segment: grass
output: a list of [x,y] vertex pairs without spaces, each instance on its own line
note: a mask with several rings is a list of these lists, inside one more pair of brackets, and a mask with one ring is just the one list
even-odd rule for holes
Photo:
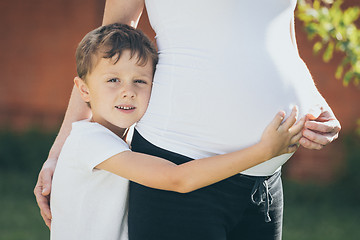
[[49,239],[49,231],[43,222],[33,194],[33,189],[36,183],[37,178],[37,174],[40,169],[55,136],[55,133],[44,132],[38,129],[33,129],[23,133],[18,133],[4,130],[0,131],[0,204],[1,208],[0,213],[0,240],[36,240]]
[[[360,178],[358,174],[360,167],[360,139],[351,136],[345,142],[348,147],[348,168],[344,177],[334,184],[329,186],[304,185],[284,179],[284,190],[285,200],[283,240],[337,240],[341,239],[354,240],[360,238]],[[0,240],[42,240],[49,239],[49,231],[43,222],[33,194],[33,188],[36,182],[38,172],[54,138],[55,134],[34,130],[20,135],[0,131],[0,202],[1,206],[0,215]]]
[[[285,180],[284,182],[285,200],[284,224],[283,239],[288,240],[337,240],[341,239],[354,240],[359,239],[360,233],[360,206],[355,198],[351,200],[341,192],[341,196],[336,196],[337,193],[328,187],[322,187],[309,185],[305,186]],[[49,232],[42,220],[32,191],[36,181],[36,174],[27,174],[17,170],[15,171],[0,171],[0,193],[1,191],[0,203],[2,207],[0,217],[0,240],[41,240],[49,239]],[[358,191],[355,187],[353,190]]]
[[0,204],[1,208],[0,221],[0,240],[36,240],[49,239],[49,232],[43,222],[32,191],[36,181],[36,175],[17,171],[0,171]]
[[[285,206],[284,211],[284,224],[283,239],[300,240],[306,239],[311,240],[337,240],[341,239],[356,240],[360,238],[360,211],[359,196],[356,192],[358,187],[337,185],[324,187],[309,185],[300,185],[286,180],[284,183]],[[345,188],[350,191],[345,191]]]
[[354,240],[360,239],[360,177],[359,173],[360,165],[360,136],[351,133],[346,135],[343,142],[346,153],[346,167],[342,175],[336,182],[326,186],[320,186],[308,184],[301,184],[288,181],[284,181],[285,208],[284,209],[284,226],[283,239],[288,240],[298,240],[302,239],[317,240],[337,240],[341,239]]

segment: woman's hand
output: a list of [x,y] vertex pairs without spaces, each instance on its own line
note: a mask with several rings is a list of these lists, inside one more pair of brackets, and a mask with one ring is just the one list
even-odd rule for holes
[[58,159],[47,159],[44,163],[38,177],[38,180],[34,189],[34,192],[38,206],[39,206],[41,215],[46,225],[51,229],[51,220],[52,218],[50,208],[50,197],[51,189],[52,177],[56,166],[57,160]]
[[319,150],[336,139],[337,139],[341,128],[340,122],[335,117],[331,110],[326,110],[322,107],[317,107],[317,111],[307,114],[306,118],[305,127],[303,132],[303,136],[300,140],[300,144],[304,147],[310,149],[315,149]]

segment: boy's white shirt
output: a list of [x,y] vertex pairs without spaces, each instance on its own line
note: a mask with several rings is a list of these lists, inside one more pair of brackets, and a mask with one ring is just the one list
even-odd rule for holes
[[50,205],[52,213],[51,234],[51,239],[54,240],[88,239],[86,240],[96,239],[109,240],[113,239],[128,240],[127,214],[128,210],[128,195],[129,181],[126,179],[106,171],[94,169],[95,166],[107,159],[121,152],[130,150],[128,145],[120,138],[112,132],[100,124],[85,120],[73,123],[72,130],[61,151],[53,178],[52,186],[51,201]]

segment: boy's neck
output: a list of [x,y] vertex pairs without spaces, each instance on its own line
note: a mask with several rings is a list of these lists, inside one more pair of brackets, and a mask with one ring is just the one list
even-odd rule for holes
[[127,134],[129,129],[127,128],[121,128],[114,125],[108,124],[104,124],[95,120],[94,120],[93,116],[90,120],[91,122],[95,122],[105,127],[121,138],[122,140],[126,141]]

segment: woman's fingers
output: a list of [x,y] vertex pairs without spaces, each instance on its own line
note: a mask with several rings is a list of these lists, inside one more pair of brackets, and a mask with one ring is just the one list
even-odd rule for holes
[[323,148],[325,146],[318,143],[316,143],[310,140],[305,137],[302,137],[299,142],[302,146],[308,149],[312,149],[319,150]]

